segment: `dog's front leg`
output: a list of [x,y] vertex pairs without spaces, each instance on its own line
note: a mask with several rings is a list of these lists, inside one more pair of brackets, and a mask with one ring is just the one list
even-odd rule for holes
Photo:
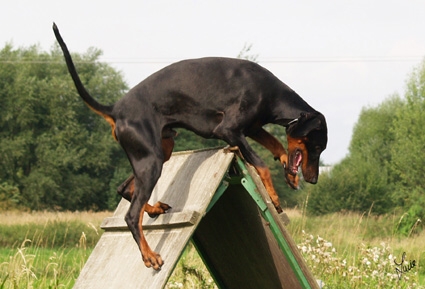
[[277,212],[279,213],[283,212],[282,208],[281,207],[279,198],[277,193],[274,188],[271,177],[270,171],[267,166],[263,166],[253,165],[257,171],[265,187],[274,206]]
[[[285,149],[281,143],[272,135],[262,128],[261,128],[255,132],[248,135],[249,137],[257,142],[263,146],[270,151],[273,155],[275,160],[279,160],[284,170],[285,176],[285,181],[291,188],[296,189],[298,188],[299,179],[298,175],[291,173],[288,167],[288,155]],[[267,176],[267,172],[262,173]],[[261,175],[260,171],[259,174]]]
[[283,211],[281,207],[279,198],[274,188],[271,177],[270,171],[263,161],[261,159],[253,150],[249,145],[244,135],[234,132],[230,131],[224,138],[229,145],[239,147],[241,153],[245,160],[253,166],[254,166],[258,173],[266,189],[277,212],[280,213]]

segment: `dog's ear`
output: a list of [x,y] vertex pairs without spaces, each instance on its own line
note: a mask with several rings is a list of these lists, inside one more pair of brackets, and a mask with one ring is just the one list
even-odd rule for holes
[[301,113],[299,118],[297,122],[288,127],[287,131],[288,132],[286,133],[292,137],[302,137],[307,136],[310,132],[314,130],[318,130],[322,129],[326,127],[326,123],[323,115],[319,113],[315,112],[316,113]]

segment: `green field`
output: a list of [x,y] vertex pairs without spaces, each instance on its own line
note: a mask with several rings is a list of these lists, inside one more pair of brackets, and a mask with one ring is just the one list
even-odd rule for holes
[[12,212],[2,212],[0,218],[0,288],[72,288],[79,273],[99,238],[102,232],[99,227],[101,220],[111,213],[56,213],[40,212],[34,213]]
[[[421,263],[425,258],[425,233],[408,237],[400,237],[392,233],[400,218],[392,214],[378,217],[366,214],[341,213],[318,217],[307,217],[297,210],[288,210],[291,223],[288,227],[316,278],[322,280],[327,288],[425,288],[425,271]],[[102,220],[112,214],[108,212],[96,213],[37,213],[3,212],[0,217],[0,288],[71,288],[79,274],[102,232],[99,226]],[[188,246],[169,281],[167,288],[216,288],[211,277],[193,247]],[[404,268],[408,268],[414,259],[416,265],[398,278],[394,259],[400,261],[404,251],[406,254]]]

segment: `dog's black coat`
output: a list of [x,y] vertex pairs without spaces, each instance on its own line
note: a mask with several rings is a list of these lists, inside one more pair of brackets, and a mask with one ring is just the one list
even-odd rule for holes
[[[215,138],[225,140],[230,146],[238,146],[244,158],[261,172],[263,169],[268,172],[264,163],[247,143],[245,136],[251,137],[266,146],[279,146],[279,152],[274,153],[276,158],[287,153],[276,140],[262,129],[263,125],[270,123],[287,126],[289,153],[287,162],[282,158],[286,176],[295,175],[300,163],[305,180],[313,183],[317,182],[319,158],[327,143],[327,128],[324,116],[312,108],[296,93],[267,70],[259,65],[246,60],[214,57],[189,60],[185,60],[168,66],[150,76],[129,91],[121,100],[110,106],[103,105],[94,100],[85,89],[78,76],[67,48],[60,35],[58,29],[54,26],[55,35],[64,53],[68,68],[80,95],[90,108],[102,116],[111,124],[114,136],[125,151],[132,166],[134,174],[134,192],[126,197],[132,202],[126,217],[128,225],[141,249],[145,264],[158,269],[162,264],[160,257],[148,248],[141,231],[141,215],[155,185],[160,176],[163,163],[169,158],[173,143],[166,152],[162,146],[164,140],[173,138],[175,134],[173,128],[186,128],[205,138]],[[271,177],[262,173],[263,182]],[[279,201],[275,199],[274,204],[279,211]],[[271,186],[271,195],[276,194]],[[259,136],[266,136],[264,140]]]

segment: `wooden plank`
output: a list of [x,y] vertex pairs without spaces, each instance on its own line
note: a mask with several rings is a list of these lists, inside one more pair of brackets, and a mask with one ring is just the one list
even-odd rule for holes
[[[172,272],[183,250],[190,239],[217,188],[220,184],[230,165],[234,156],[233,153],[228,153],[221,149],[215,149],[173,154],[172,158],[164,164],[162,174],[153,192],[149,203],[153,204],[159,201],[169,204],[172,208],[162,217],[152,220],[146,213],[143,222],[147,226],[144,231],[147,240],[151,248],[162,256],[164,264],[160,272],[144,267],[140,252],[130,232],[122,230],[123,220],[130,203],[123,199],[119,204],[114,214],[112,223],[117,222],[118,229],[105,231],[88,260],[74,286],[75,289],[136,288],[163,288]],[[164,224],[167,218],[176,218],[176,226],[167,227],[155,226],[156,223]],[[188,225],[184,220],[189,219],[193,225]],[[177,225],[180,221],[182,226]],[[148,230],[149,223],[151,226]]]
[[[178,227],[190,226],[196,224],[201,217],[202,217],[201,213],[194,211],[186,211],[188,212],[167,213],[159,216],[155,218],[144,218],[143,223],[143,227],[145,230]],[[125,221],[122,217],[109,217],[104,219],[100,227],[106,231],[128,230],[128,227]]]

